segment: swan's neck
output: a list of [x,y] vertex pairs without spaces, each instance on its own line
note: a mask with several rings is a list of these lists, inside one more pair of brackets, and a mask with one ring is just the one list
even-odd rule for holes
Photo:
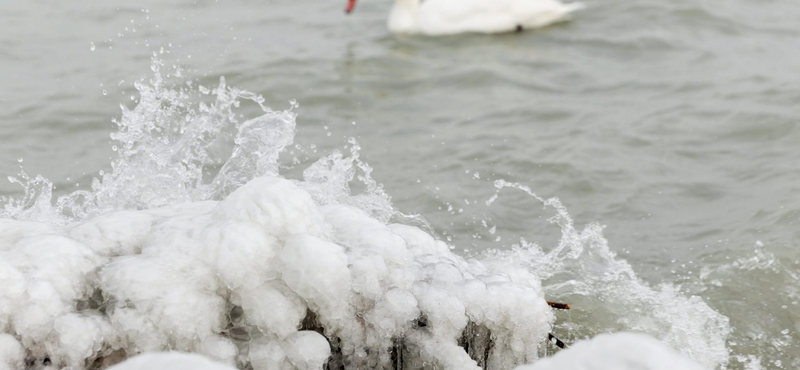
[[394,32],[411,32],[416,26],[416,15],[421,2],[421,0],[396,0],[390,15],[388,25],[390,30]]

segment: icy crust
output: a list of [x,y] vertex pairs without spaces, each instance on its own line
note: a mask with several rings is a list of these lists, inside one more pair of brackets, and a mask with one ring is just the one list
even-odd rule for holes
[[25,364],[24,360],[25,358],[25,352],[21,344],[11,335],[4,333],[0,333],[0,370],[11,370],[24,368]]
[[[35,222],[0,220],[0,276],[4,291],[0,298],[0,332],[0,366],[16,370],[24,362],[79,369],[103,367],[143,352],[172,351],[196,352],[225,365],[256,369],[321,369],[330,359],[329,368],[408,368],[478,369],[479,365],[502,370],[536,360],[555,318],[542,296],[541,282],[525,269],[461,258],[451,252],[449,246],[417,228],[398,224],[387,224],[350,205],[316,202],[303,183],[266,175],[250,181],[221,201],[204,201],[146,210],[111,213],[59,229]],[[117,369],[143,368],[153,356],[127,362]]]
[[[561,370],[566,369],[601,370],[708,370],[656,339],[644,334],[623,332],[614,334],[601,334],[591,339],[575,343],[570,348],[551,357],[542,359],[534,364],[518,366],[515,370]],[[137,356],[111,368],[110,370],[150,370],[155,369],[232,370],[232,367],[210,361],[196,354],[174,353],[156,353]],[[430,346],[427,350],[437,349]]]
[[231,366],[214,362],[202,356],[188,353],[172,352],[166,353],[148,353],[137,356],[109,368],[109,370],[156,370],[160,369],[179,370],[234,370]]
[[706,370],[706,368],[687,358],[655,338],[643,334],[627,333],[618,333],[614,334],[601,334],[589,340],[581,341],[573,345],[568,349],[548,358],[543,359],[532,365],[519,366],[514,370],[560,370],[567,369],[600,370]]

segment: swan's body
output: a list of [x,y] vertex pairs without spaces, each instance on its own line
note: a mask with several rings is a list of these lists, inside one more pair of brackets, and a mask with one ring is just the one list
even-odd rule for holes
[[[394,33],[438,35],[444,35],[471,32],[478,33],[494,33],[509,32],[542,27],[565,20],[572,11],[579,9],[582,5],[575,3],[565,4],[557,0],[396,0],[391,12],[388,23],[389,30]],[[355,0],[350,0],[349,11],[355,4]]]

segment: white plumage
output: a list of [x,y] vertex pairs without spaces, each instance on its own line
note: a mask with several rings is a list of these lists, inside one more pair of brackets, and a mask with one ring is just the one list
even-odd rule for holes
[[[543,27],[566,20],[572,12],[583,7],[578,3],[563,3],[558,0],[396,0],[388,20],[388,29],[394,33],[411,34],[444,35],[473,32],[478,33],[495,33],[510,32]],[[350,0],[347,10],[351,11],[356,1]]]

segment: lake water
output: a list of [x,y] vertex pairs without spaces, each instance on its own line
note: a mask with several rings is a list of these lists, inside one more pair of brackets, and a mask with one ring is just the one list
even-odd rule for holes
[[[152,78],[151,59],[155,53],[166,69],[182,65],[181,78],[213,88],[223,75],[228,85],[261,94],[272,109],[286,109],[298,102],[296,147],[283,154],[286,176],[297,175],[307,164],[356,138],[361,154],[400,212],[422,216],[463,255],[476,255],[493,249],[508,250],[522,238],[547,248],[558,241],[562,230],[546,221],[554,213],[520,190],[504,189],[489,207],[486,201],[496,194],[495,179],[523,184],[543,198],[558,197],[578,226],[600,223],[611,250],[630,264],[639,278],[654,288],[664,282],[684,296],[695,296],[729,319],[731,331],[726,340],[730,368],[792,369],[800,367],[800,57],[800,8],[793,2],[729,0],[718,4],[696,0],[656,1],[589,0],[571,21],[541,30],[507,35],[464,35],[438,38],[390,35],[385,27],[390,1],[363,0],[352,15],[344,15],[344,1],[292,1],[90,1],[74,2],[1,0],[0,15],[0,175],[40,174],[54,182],[56,196],[89,187],[115,156],[110,137],[122,105],[131,109],[139,100],[134,81]],[[624,320],[593,326],[592,307],[582,307],[558,320],[577,323],[579,329],[559,328],[568,341],[601,331],[626,329]],[[0,195],[18,197],[23,191],[17,184],[0,183]],[[241,115],[258,114],[255,106],[244,106]],[[675,317],[674,325],[691,325]]]

